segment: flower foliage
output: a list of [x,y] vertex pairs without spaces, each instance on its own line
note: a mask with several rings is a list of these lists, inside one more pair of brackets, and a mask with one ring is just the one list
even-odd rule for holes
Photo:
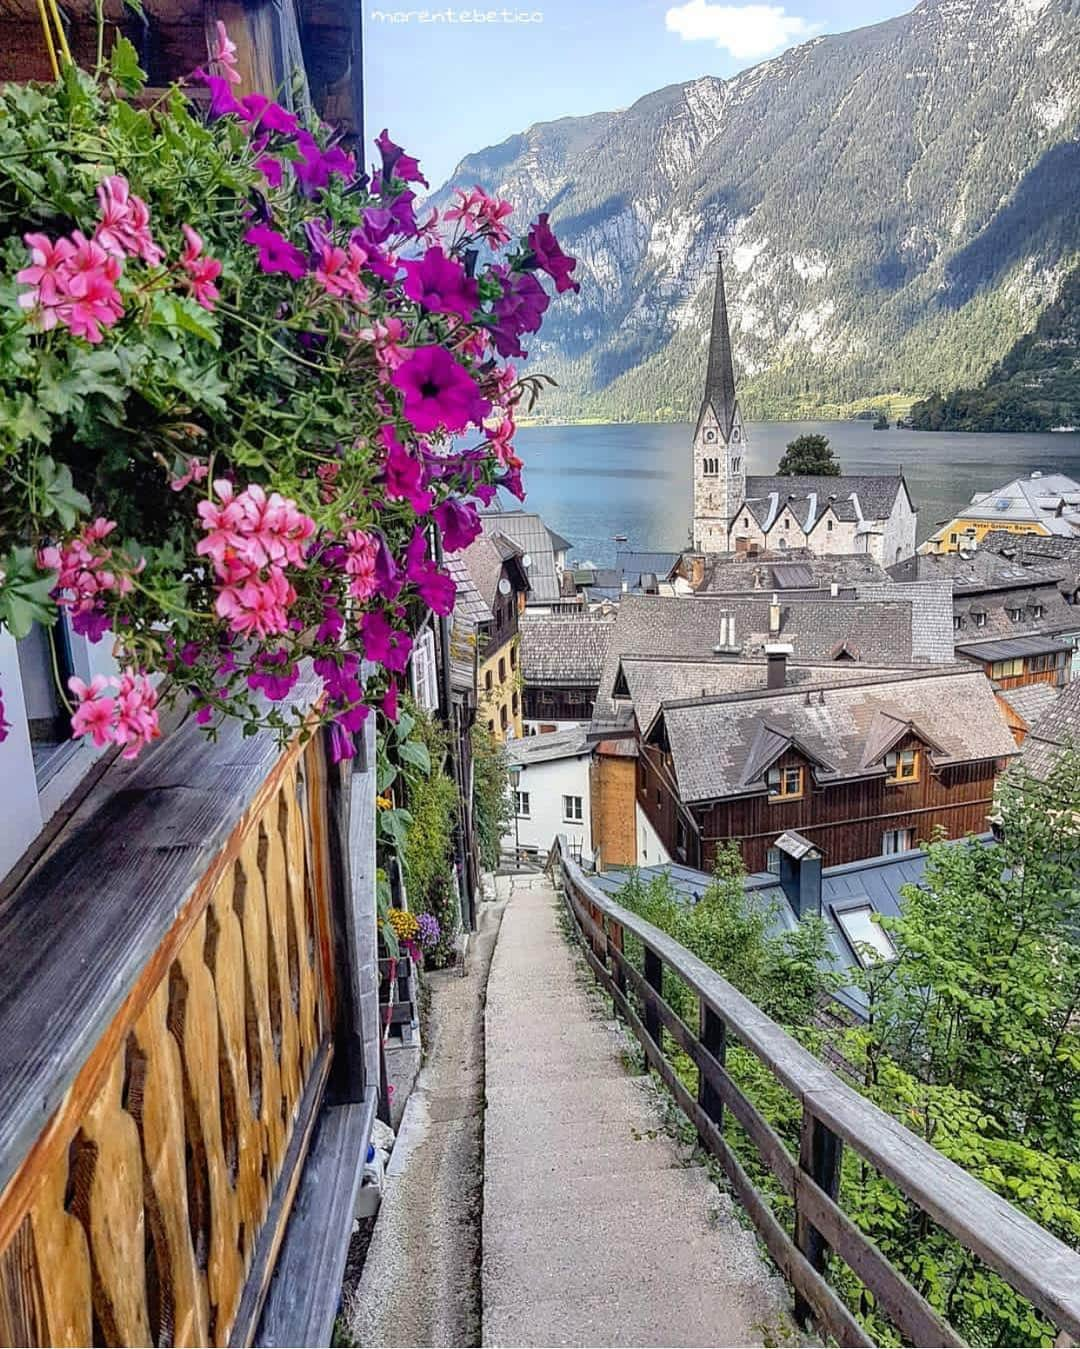
[[135,754],[158,731],[153,676],[166,675],[161,700],[178,700],[212,730],[227,715],[289,735],[310,713],[289,701],[306,657],[323,681],[319,710],[337,755],[351,754],[354,735],[375,705],[392,717],[416,626],[429,610],[444,615],[454,604],[454,584],[434,558],[435,528],[449,550],[467,545],[479,530],[476,505],[491,502],[499,486],[521,497],[521,464],[513,450],[514,413],[522,396],[535,397],[541,377],[520,378],[511,363],[550,303],[543,276],[560,292],[574,287],[572,268],[543,218],[510,243],[510,205],[473,189],[439,217],[418,205],[419,165],[382,133],[370,178],[330,133],[261,94],[238,95],[233,44],[219,25],[208,69],[193,73],[206,112],[179,86],[148,107],[135,105],[141,77],[130,45],[119,39],[109,71],[96,80],[69,66],[55,85],[0,87],[0,625],[21,638],[35,621],[51,628],[64,610],[78,633],[112,642],[119,678],[70,689],[74,732]]

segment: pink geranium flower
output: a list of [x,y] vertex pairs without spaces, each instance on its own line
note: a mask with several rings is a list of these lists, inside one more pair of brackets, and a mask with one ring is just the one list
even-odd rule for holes
[[219,292],[214,283],[221,273],[222,265],[219,261],[203,254],[203,239],[190,225],[182,224],[181,230],[185,240],[185,247],[181,256],[181,264],[188,277],[193,297],[205,310],[213,311]]
[[501,245],[509,241],[511,235],[502,222],[513,213],[513,205],[507,201],[490,197],[477,185],[472,191],[467,192],[460,188],[455,191],[456,200],[454,205],[444,211],[443,219],[447,221],[461,221],[468,234],[484,234],[492,244]]
[[237,585],[228,585],[221,590],[215,603],[215,610],[229,625],[233,632],[245,636],[269,636],[285,632],[288,627],[288,608],[296,599],[296,592],[279,569],[272,567],[266,577],[252,576]]
[[47,331],[53,329],[60,320],[60,307],[66,295],[66,268],[75,247],[69,240],[62,238],[54,242],[42,233],[27,233],[23,238],[31,252],[31,265],[16,273],[16,281],[32,288],[18,295],[19,307],[31,311],[39,327]]
[[74,249],[65,267],[64,279],[66,298],[60,307],[60,315],[74,335],[83,337],[92,345],[102,342],[102,328],[113,326],[124,313],[117,285],[123,268],[119,259],[108,254],[96,240],[88,240],[77,230],[72,235]]
[[367,259],[367,253],[357,242],[351,242],[347,251],[330,243],[324,244],[320,263],[315,272],[316,278],[328,293],[343,298],[349,298],[360,304],[369,298],[369,291],[360,277],[361,270]]
[[376,319],[370,328],[361,330],[358,334],[360,340],[373,343],[380,376],[385,382],[390,372],[397,368],[406,358],[408,353],[402,345],[408,335],[403,321],[393,316],[387,316],[381,321]]
[[231,84],[241,84],[241,77],[237,69],[237,46],[229,37],[227,29],[223,21],[219,19],[216,23],[216,41],[210,45],[210,59],[222,68],[224,77]]
[[363,601],[375,594],[378,587],[378,583],[375,573],[378,546],[375,538],[361,529],[348,532],[347,538],[347,555],[345,563],[345,571],[350,576],[349,593],[353,598]]
[[138,256],[149,265],[158,265],[165,254],[153,241],[149,227],[149,211],[144,201],[130,192],[128,181],[121,175],[113,175],[100,180],[97,190],[101,213],[101,219],[94,236],[97,243],[115,257]]
[[404,415],[419,433],[424,434],[442,427],[451,434],[464,430],[470,423],[480,423],[490,410],[490,403],[481,396],[475,382],[465,369],[443,346],[431,345],[416,348],[391,374],[391,381],[404,396]]

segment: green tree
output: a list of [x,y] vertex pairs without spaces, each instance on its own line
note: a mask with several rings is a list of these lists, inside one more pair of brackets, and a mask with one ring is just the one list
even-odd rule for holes
[[818,434],[803,434],[789,443],[776,471],[782,476],[802,475],[839,476],[842,470],[826,436]]
[[507,760],[504,748],[478,723],[472,731],[474,828],[482,866],[493,871],[498,865],[502,839],[513,822],[513,809]]

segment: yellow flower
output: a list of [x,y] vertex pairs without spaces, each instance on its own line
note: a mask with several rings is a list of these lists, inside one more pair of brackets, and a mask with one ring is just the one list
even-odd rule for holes
[[383,810],[392,809],[392,800],[387,796],[381,795],[376,797],[376,805],[378,809]]
[[388,915],[389,921],[397,937],[401,940],[415,940],[419,935],[419,922],[413,913],[395,908],[390,908]]

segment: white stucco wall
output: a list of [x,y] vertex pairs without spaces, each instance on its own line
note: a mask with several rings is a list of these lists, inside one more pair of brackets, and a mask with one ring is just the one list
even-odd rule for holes
[[663,864],[672,860],[670,856],[639,803],[636,803],[637,866]]
[[[534,848],[543,853],[548,853],[558,833],[564,834],[569,842],[580,845],[583,852],[592,855],[590,776],[591,752],[576,756],[522,766],[516,791],[529,793],[529,815],[517,818],[517,840],[521,847]],[[568,822],[563,818],[563,795],[582,797],[582,818],[581,822]],[[512,824],[503,839],[503,846],[511,850],[516,842]]]
[[906,491],[901,491],[898,495],[892,514],[885,525],[883,534],[880,538],[882,556],[877,559],[883,566],[887,567],[914,554],[916,549],[917,514],[909,505]]

